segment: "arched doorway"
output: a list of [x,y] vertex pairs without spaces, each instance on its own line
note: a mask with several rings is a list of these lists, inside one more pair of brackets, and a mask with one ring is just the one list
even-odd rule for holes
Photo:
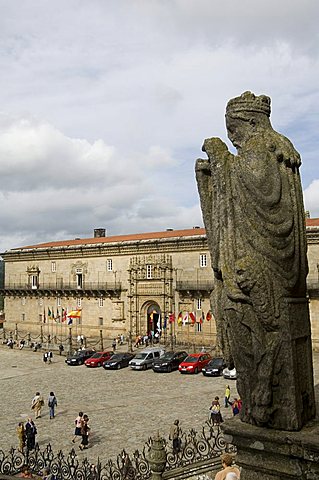
[[147,334],[152,334],[153,338],[158,332],[159,336],[161,334],[162,326],[161,310],[158,304],[154,302],[147,304],[146,314],[146,318]]

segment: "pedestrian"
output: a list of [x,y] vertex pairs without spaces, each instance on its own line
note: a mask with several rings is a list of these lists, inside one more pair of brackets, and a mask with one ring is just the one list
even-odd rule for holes
[[39,393],[41,392],[36,392],[36,393],[33,399],[32,398],[31,409],[34,410],[35,416],[36,419],[41,417],[41,411],[43,404],[44,406],[44,401],[42,395]]
[[213,425],[219,426],[223,421],[220,409],[219,397],[217,395],[214,400],[213,399],[212,404],[210,408],[210,414]]
[[90,428],[88,424],[89,422],[89,418],[85,413],[82,418],[81,433],[82,438],[81,443],[79,446],[80,450],[83,450],[88,448],[88,440]]
[[120,345],[123,345],[124,343],[124,334],[121,334],[120,337]]
[[50,416],[50,419],[53,419],[55,416],[55,408],[57,405],[57,400],[55,395],[54,392],[51,391],[49,396],[48,399],[48,404]]
[[83,412],[79,412],[79,414],[75,420],[75,427],[74,436],[72,440],[72,443],[75,443],[76,438],[81,436],[81,432],[82,422]]
[[240,412],[240,405],[239,401],[235,396],[234,400],[231,405],[232,409],[233,416],[235,416],[239,414]]
[[59,354],[61,357],[63,350],[64,352],[64,347],[61,343],[59,346]]
[[26,464],[23,468],[21,473],[17,475],[20,478],[33,478],[33,476],[28,466]]
[[48,353],[46,352],[44,352],[43,357],[43,361],[46,365],[48,358]]
[[227,408],[230,404],[230,389],[229,385],[226,385],[225,394],[225,407]]
[[37,429],[31,417],[29,417],[28,420],[25,425],[26,443],[27,447],[27,451],[33,450],[35,447],[35,441],[37,433]]
[[170,429],[169,438],[172,442],[173,446],[173,451],[174,453],[178,453],[180,450],[181,446],[180,431],[179,425],[179,421],[180,420],[176,419]]
[[48,363],[51,364],[53,357],[53,353],[54,352],[50,351],[48,353]]
[[240,480],[240,471],[237,466],[233,465],[233,457],[230,453],[225,453],[221,455],[222,467],[224,468],[216,474],[215,479],[216,480],[226,480],[226,477],[228,473],[234,473],[236,476],[236,480]]
[[112,342],[112,347],[114,353],[116,350],[116,339],[114,338]]
[[26,435],[24,425],[22,422],[19,422],[17,429],[17,434],[19,441],[19,450],[22,454],[24,451],[24,450],[26,443]]

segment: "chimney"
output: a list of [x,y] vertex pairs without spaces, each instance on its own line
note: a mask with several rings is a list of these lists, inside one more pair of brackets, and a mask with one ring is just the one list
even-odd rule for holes
[[100,228],[96,228],[98,229],[94,229],[94,238],[98,238],[105,237],[106,235],[106,229]]

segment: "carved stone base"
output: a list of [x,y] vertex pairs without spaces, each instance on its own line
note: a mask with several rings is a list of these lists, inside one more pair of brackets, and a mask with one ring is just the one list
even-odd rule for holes
[[284,480],[288,479],[315,480],[319,480],[319,420],[309,422],[300,432],[291,432],[267,429],[254,426],[241,422],[239,418],[234,418],[227,421],[222,425],[222,429],[225,435],[225,440],[237,447],[237,455],[236,462],[242,469],[241,480]]

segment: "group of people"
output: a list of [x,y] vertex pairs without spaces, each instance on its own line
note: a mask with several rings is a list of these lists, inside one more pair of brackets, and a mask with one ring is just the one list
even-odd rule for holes
[[89,440],[89,431],[90,433],[89,419],[88,415],[84,414],[83,412],[79,412],[79,413],[75,420],[75,427],[74,436],[72,440],[73,443],[75,443],[77,438],[81,436],[81,442],[79,446],[80,450],[83,450],[88,448]]
[[17,428],[17,434],[19,442],[19,450],[22,454],[26,447],[28,452],[35,448],[36,441],[37,429],[35,424],[31,417],[29,417],[26,423],[20,422]]
[[[221,408],[219,399],[216,395],[209,409],[210,411],[210,419],[213,425],[219,426],[218,425],[223,422],[223,418],[221,412]],[[234,397],[233,401],[230,400],[230,386],[226,384],[224,403],[225,401],[225,408],[231,406],[233,415],[234,417],[240,413],[242,407],[242,403],[240,398]]]
[[137,348],[138,347],[144,345],[142,346],[148,347],[149,344],[158,343],[159,343],[160,339],[160,332],[158,331],[154,332],[152,331],[144,335],[137,335],[134,346]]
[[[42,407],[43,407],[45,403],[43,397],[40,393],[41,392],[36,392],[36,393],[32,400],[31,405],[31,409],[34,411],[36,419],[41,417]],[[55,409],[57,406],[57,399],[53,391],[51,391],[48,397],[48,405],[49,409],[50,419],[53,419],[55,416]]]
[[52,362],[53,356],[53,352],[51,351],[46,351],[48,352],[44,352],[43,356],[43,360],[45,364],[48,363],[50,364]]

